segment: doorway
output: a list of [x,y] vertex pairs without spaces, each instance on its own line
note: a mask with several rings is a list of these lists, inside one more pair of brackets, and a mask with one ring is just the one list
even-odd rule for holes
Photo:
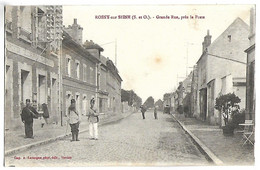
[[38,110],[41,111],[42,111],[42,104],[45,103],[46,103],[46,76],[42,75],[38,75]]
[[204,88],[200,90],[200,116],[203,121],[206,121],[207,107],[207,88]]

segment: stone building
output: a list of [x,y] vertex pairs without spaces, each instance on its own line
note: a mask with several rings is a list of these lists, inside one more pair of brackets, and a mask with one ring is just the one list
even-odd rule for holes
[[230,92],[234,92],[241,99],[240,108],[245,108],[245,94],[246,90],[245,86],[246,70],[246,60],[245,53],[240,49],[245,49],[248,47],[249,43],[247,36],[249,33],[249,27],[244,21],[238,18],[211,44],[211,36],[208,31],[207,35],[204,38],[202,55],[197,62],[198,76],[198,85],[197,102],[199,102],[199,112],[196,116],[205,121],[207,121],[212,124],[221,124],[221,117],[219,112],[214,108],[215,103],[215,99],[221,94],[225,94]]
[[104,50],[102,47],[97,44],[95,44],[92,40],[88,41],[88,40],[84,42],[83,47],[93,56],[100,61],[98,65],[97,66],[96,80],[97,84],[95,85],[97,85],[95,97],[96,97],[96,106],[99,112],[106,112],[107,110],[107,99],[108,93],[106,90],[106,79],[107,69],[106,62],[106,58],[101,55],[101,51],[102,53]]
[[191,108],[191,112],[192,116],[194,116],[198,115],[199,110],[197,109],[199,108],[197,100],[198,100],[197,98],[198,94],[197,96],[198,90],[197,91],[198,87],[198,75],[197,66],[196,64],[193,68],[192,74],[191,89],[191,104],[190,102]]
[[256,19],[255,8],[252,8],[250,12],[250,33],[248,39],[249,37],[250,42],[250,46],[245,51],[247,54],[247,66],[246,90],[246,119],[250,119],[255,121],[255,35]]
[[120,113],[122,109],[121,108],[121,82],[123,81],[119,74],[117,69],[113,62],[109,58],[106,63],[107,67],[107,78],[106,76],[107,83],[106,83],[108,95],[107,111],[111,113],[111,112],[116,113]]
[[59,65],[62,30],[62,6],[6,6],[5,11],[5,76],[5,129],[14,129],[22,126],[20,115],[26,99],[30,99],[34,107],[40,112],[42,112],[42,105],[43,103],[47,104],[50,116],[50,122],[58,122],[59,114],[58,115],[59,105]]
[[62,70],[62,116],[67,115],[68,108],[70,105],[72,99],[76,99],[76,107],[81,114],[85,115],[89,105],[91,97],[96,97],[97,85],[97,76],[98,65],[100,61],[92,55],[78,42],[68,33],[65,31],[63,32],[62,55],[62,60],[61,64]]
[[107,65],[106,63],[108,59],[105,57],[101,55],[100,58],[101,64],[99,65],[98,78],[98,107],[100,112],[107,112],[108,110],[108,96],[109,94],[107,88],[107,78],[108,70]]

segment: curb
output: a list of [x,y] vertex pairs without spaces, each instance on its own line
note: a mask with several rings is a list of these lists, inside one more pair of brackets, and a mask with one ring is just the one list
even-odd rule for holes
[[205,144],[200,141],[200,139],[195,136],[191,131],[187,129],[183,123],[181,122],[172,114],[174,120],[178,122],[178,123],[182,128],[185,132],[186,133],[189,135],[201,152],[205,155],[208,160],[212,162],[216,165],[218,166],[223,165],[225,164],[209,149]]
[[[13,154],[27,150],[38,146],[44,145],[49,143],[54,142],[58,140],[63,139],[67,137],[71,136],[71,134],[67,135],[62,135],[52,138],[46,140],[40,141],[30,144],[22,146],[6,151],[4,155],[7,156],[9,156]],[[107,124],[116,122],[126,118],[133,114],[132,112],[127,115],[122,117],[121,117],[110,120],[105,121],[100,123],[99,126],[102,126]],[[89,130],[88,127],[85,129],[80,131],[79,133],[83,133],[88,131]],[[124,114],[123,112],[122,114]]]

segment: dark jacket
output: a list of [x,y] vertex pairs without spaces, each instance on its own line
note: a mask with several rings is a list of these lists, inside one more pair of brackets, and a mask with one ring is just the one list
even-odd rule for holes
[[141,107],[141,111],[142,113],[146,112],[146,107],[144,106]]
[[43,103],[42,105],[43,113],[43,117],[45,118],[49,118],[49,113],[48,109],[47,104]]
[[30,106],[28,107],[24,107],[22,111],[21,118],[23,122],[28,123],[33,123],[33,118],[38,118],[39,113],[32,107]]

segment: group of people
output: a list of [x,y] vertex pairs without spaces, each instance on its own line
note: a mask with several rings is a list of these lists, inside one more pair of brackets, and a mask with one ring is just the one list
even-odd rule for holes
[[[33,119],[39,117],[39,114],[34,107],[31,106],[30,99],[26,99],[26,106],[23,108],[21,116],[22,122],[24,123],[25,127],[25,138],[34,138],[33,135]],[[78,111],[76,107],[76,103],[75,99],[71,99],[71,104],[68,109],[68,115],[66,115],[68,118],[68,122],[71,128],[72,137],[71,141],[80,141],[79,138],[79,127],[81,120],[81,115]],[[98,113],[96,108],[94,107],[95,105],[95,99],[93,96],[90,101],[90,107],[87,112],[86,115],[88,117],[89,127],[89,131],[90,139],[93,140],[98,140],[98,129],[99,115],[104,113]],[[140,106],[143,119],[145,119],[145,113],[147,110],[146,108],[143,104],[141,107]],[[155,106],[154,109],[154,118],[158,120],[157,113],[157,106]]]
[[[86,114],[87,118],[88,116],[89,126],[89,131],[90,139],[93,140],[98,140],[98,130],[99,114],[94,106],[95,104],[95,99],[93,96],[90,101],[90,107]],[[80,121],[81,121],[79,112],[77,110],[75,106],[76,102],[75,99],[71,99],[71,104],[68,110],[68,118],[71,129],[72,137],[71,141],[79,141],[78,137],[79,127]]]
[[[33,119],[39,117],[39,114],[34,107],[31,106],[30,99],[26,99],[26,105],[23,109],[21,115],[22,122],[24,123],[25,127],[25,138],[34,138],[33,135]],[[76,103],[75,99],[71,99],[71,104],[68,109],[68,115],[66,115],[68,118],[68,122],[71,128],[72,137],[71,141],[79,141],[79,127],[81,120],[81,115],[76,108]],[[88,117],[89,127],[89,131],[90,139],[93,140],[98,140],[98,127],[99,117],[100,113],[98,113],[95,107],[95,99],[93,96],[90,101],[90,107],[87,112],[86,115]]]
[[[140,106],[143,119],[145,119],[145,113],[147,110],[146,106],[142,105]],[[158,119],[157,114],[157,106],[155,106],[154,109],[154,118],[157,119]]]

